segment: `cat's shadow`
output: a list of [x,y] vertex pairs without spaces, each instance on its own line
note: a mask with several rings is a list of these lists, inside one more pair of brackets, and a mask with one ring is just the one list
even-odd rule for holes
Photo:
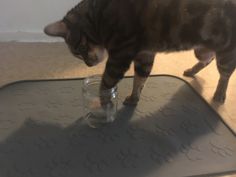
[[[131,119],[136,113],[136,107],[123,107],[118,111],[117,120],[113,123],[97,129],[89,128],[81,119],[66,128],[54,124],[40,123],[30,119],[26,120],[20,128],[0,144],[0,176],[3,177],[112,177],[141,177],[152,176],[160,167],[168,169],[168,164],[172,162],[175,157],[180,154],[187,156],[184,152],[191,148],[191,144],[200,137],[212,132],[214,128],[218,123],[218,119],[212,119],[210,123],[211,127],[199,127],[204,119],[194,120],[194,116],[188,121],[195,121],[195,127],[183,127],[187,125],[186,118],[183,113],[185,111],[174,111],[175,120],[173,117],[173,112],[168,110],[176,107],[178,103],[171,101],[160,109],[150,115],[144,115],[143,118],[136,121]],[[171,98],[175,100],[182,96],[181,89]],[[181,123],[182,129],[190,135],[183,134],[183,132],[179,132],[177,127]],[[195,161],[194,157],[188,157],[190,161]],[[191,110],[194,112],[198,115],[197,110]]]

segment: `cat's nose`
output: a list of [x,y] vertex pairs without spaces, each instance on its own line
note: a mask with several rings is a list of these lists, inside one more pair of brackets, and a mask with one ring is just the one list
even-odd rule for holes
[[90,67],[97,65],[98,63],[97,57],[93,57],[95,58],[89,58],[85,60],[84,60],[86,64]]
[[91,67],[95,65],[94,63],[88,62],[85,61],[86,65],[89,67]]
[[76,55],[77,58],[81,60],[83,60],[83,57],[80,55]]

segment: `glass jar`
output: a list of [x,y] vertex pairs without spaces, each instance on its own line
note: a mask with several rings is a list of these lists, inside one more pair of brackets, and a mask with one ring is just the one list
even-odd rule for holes
[[[117,95],[118,97],[117,91],[117,87],[101,91],[100,90],[100,84],[102,79],[101,76],[95,75],[85,78],[83,82],[83,87],[82,89],[83,97],[84,117],[89,126],[95,128],[100,126],[104,124],[105,123],[109,123],[114,121],[115,120],[115,116],[117,109],[117,101],[118,103]],[[110,100],[103,104],[101,103],[101,99],[104,100]]]

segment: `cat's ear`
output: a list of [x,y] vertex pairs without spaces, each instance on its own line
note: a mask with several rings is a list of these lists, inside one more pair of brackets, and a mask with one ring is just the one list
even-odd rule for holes
[[63,21],[59,21],[48,25],[44,28],[44,32],[48,35],[51,36],[64,37],[64,39],[67,35],[68,31],[68,29],[66,25]]

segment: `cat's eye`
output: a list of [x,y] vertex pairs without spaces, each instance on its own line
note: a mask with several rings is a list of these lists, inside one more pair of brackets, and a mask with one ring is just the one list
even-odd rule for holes
[[83,45],[80,45],[78,48],[78,49],[81,53],[86,52],[87,52],[87,47]]
[[74,46],[74,47],[76,50],[80,48],[80,42],[76,42]]

